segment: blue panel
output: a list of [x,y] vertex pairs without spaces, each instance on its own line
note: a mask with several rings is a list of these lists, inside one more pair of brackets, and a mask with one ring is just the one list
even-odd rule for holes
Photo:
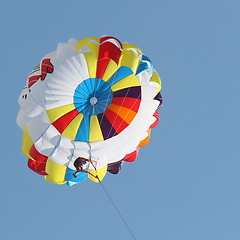
[[88,89],[87,88],[84,84],[80,84],[76,89],[75,92],[74,97],[78,97],[84,99],[88,97],[89,93]]
[[87,89],[88,89],[88,93],[90,94],[94,92],[94,88],[96,79],[95,78],[92,78],[88,79],[84,81],[83,80],[83,85],[84,83]]
[[[147,56],[143,55],[142,56],[142,61],[141,61],[136,73],[136,75],[140,73],[151,69],[153,66],[151,61]],[[146,62],[150,63],[150,67],[149,64],[146,63]]]
[[[96,113],[97,113],[101,113],[105,111],[104,107],[105,109],[105,105],[103,104],[99,104],[95,107]],[[97,115],[99,114],[95,114]]]
[[[88,176],[88,174],[84,172],[79,173],[76,178],[72,175],[77,171],[69,168],[67,168],[65,176],[65,181],[69,181],[71,182],[67,183],[70,187],[71,186],[86,179]],[[86,169],[83,170],[88,171],[87,167]]]
[[75,140],[78,141],[89,142],[89,137],[90,121],[90,116],[85,115],[83,118],[77,133]]
[[121,66],[113,76],[112,76],[104,87],[103,90],[104,91],[108,88],[110,87],[117,82],[126,77],[132,74],[133,74],[132,68],[131,70],[130,68],[125,66]]
[[92,105],[88,103],[86,103],[85,108],[80,112],[85,115],[90,116],[92,115]]
[[100,89],[102,85],[106,84],[104,83],[106,82],[101,79],[96,79],[99,81],[95,81],[95,89],[96,91]]
[[76,90],[78,94],[80,94],[85,98],[90,94],[88,93],[92,93],[91,92],[86,83],[86,80],[84,81],[80,84],[78,86]]
[[112,93],[109,87],[107,90],[101,92],[101,94],[99,94],[99,100],[106,99],[110,97],[112,97]]
[[[79,113],[82,113],[84,116],[77,132],[75,140],[78,141],[89,142],[90,116],[97,115],[103,113],[108,107],[110,103],[111,105],[113,94],[111,89],[111,85],[125,77],[132,74],[132,70],[127,67],[123,66],[116,73],[112,79],[110,83],[98,78],[90,78],[85,80],[79,84],[75,91],[74,96],[74,104]],[[96,102],[92,102],[92,97],[96,98]]]
[[145,61],[151,62],[150,63],[152,67],[152,62],[151,61],[146,55],[142,55],[142,60]]
[[87,106],[86,101],[82,100],[84,99],[75,98],[74,100],[75,102],[75,106],[77,110],[81,113]]
[[[94,78],[89,78],[79,84],[75,91],[74,96],[74,104],[77,110],[81,113],[88,116],[97,115],[100,113],[104,112],[105,110],[109,105],[112,101],[112,92],[109,83],[104,82],[102,79]],[[97,99],[97,103],[92,105],[91,105],[90,101],[92,97],[96,97]]]
[[137,75],[142,72],[149,70],[150,70],[150,69],[147,63],[145,62],[141,62],[139,66],[138,67],[137,72],[136,70],[136,75]]
[[72,186],[78,184],[75,182],[69,181],[66,183],[68,186]]

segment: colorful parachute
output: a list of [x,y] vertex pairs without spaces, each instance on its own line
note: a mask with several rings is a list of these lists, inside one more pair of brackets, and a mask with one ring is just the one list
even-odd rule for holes
[[[105,36],[101,38],[90,37],[79,41],[71,39],[66,43],[60,43],[55,51],[48,54],[41,60],[40,65],[33,70],[27,80],[27,85],[23,90],[19,98],[20,109],[17,119],[17,124],[23,129],[22,144],[22,151],[28,158],[28,165],[30,169],[44,176],[47,181],[57,184],[64,184],[73,185],[87,178],[95,182],[102,181],[107,171],[114,174],[118,173],[124,161],[130,162],[135,160],[140,147],[148,143],[151,129],[158,124],[158,110],[163,101],[160,93],[161,81],[150,60],[138,47],[128,43],[122,43],[114,37]],[[84,165],[84,172],[79,173],[76,179],[73,175],[75,171],[74,162],[78,157],[82,157],[93,160]]]

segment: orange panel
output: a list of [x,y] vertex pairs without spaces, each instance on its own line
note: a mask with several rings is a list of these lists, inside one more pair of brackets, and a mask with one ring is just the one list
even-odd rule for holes
[[151,129],[149,129],[147,130],[148,136],[140,142],[138,146],[140,147],[144,146],[148,144],[150,140]]
[[136,112],[133,111],[125,107],[123,107],[119,105],[114,104],[110,104],[108,108],[110,110],[115,113],[120,117],[126,122],[129,124],[130,124],[136,115]]

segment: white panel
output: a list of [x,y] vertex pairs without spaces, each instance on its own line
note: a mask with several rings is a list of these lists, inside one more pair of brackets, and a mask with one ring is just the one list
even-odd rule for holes
[[[122,144],[121,139],[117,136],[115,137],[114,137],[105,141],[91,143],[91,155],[93,160],[101,161],[105,162],[105,160],[107,156],[107,161],[108,163],[113,162],[115,162],[122,159],[126,155],[125,151],[126,153],[125,149],[122,148]],[[127,139],[123,140],[126,141],[126,140]]]
[[42,112],[41,114],[36,117],[31,119],[27,124],[28,129],[31,137],[34,142],[45,132],[50,125],[48,118],[45,112]]
[[54,126],[50,125],[50,126],[44,134],[44,138],[48,139],[50,141],[56,146],[58,145],[59,139],[60,135],[59,137],[59,132],[57,130]]
[[58,147],[56,148],[50,156],[51,160],[55,162],[56,163],[63,165],[68,166],[72,158],[73,152],[74,147],[70,139],[67,138],[63,136],[61,136]]
[[152,76],[151,71],[145,71],[143,72],[142,72],[139,74],[137,76],[141,84],[141,85],[145,85],[148,84],[151,77]]
[[48,100],[48,102],[46,104],[46,109],[50,109],[66,105],[71,104],[73,103],[68,100],[70,99],[65,99],[67,100]]
[[138,113],[137,115],[139,114],[146,118],[150,117],[155,113],[156,109],[156,107],[154,103],[153,105],[153,101],[148,101],[142,100],[140,106],[139,111],[138,109]]
[[16,122],[19,127],[23,130],[23,128],[25,124],[24,113],[22,109],[20,109],[17,116]]
[[66,95],[62,95],[61,92],[53,91],[49,91],[50,94],[46,95],[46,101],[53,101],[51,100],[55,101],[54,100],[58,101],[65,100],[63,101],[68,100],[69,104],[73,103],[73,96],[69,94],[70,95],[64,94]]
[[[44,113],[45,110],[40,106],[37,105],[31,108],[32,109],[27,109],[27,111],[25,113],[28,118],[34,118]],[[48,118],[49,117],[46,117],[46,121]]]
[[44,98],[46,86],[46,82],[47,76],[46,79],[43,81],[40,80],[40,79],[34,84],[30,87],[30,91],[31,91],[29,95],[31,96],[29,97],[32,97],[34,102],[44,108],[45,104],[45,96]]
[[64,93],[63,86],[63,85],[57,87],[59,88],[56,88],[56,84],[53,88],[50,84],[46,90],[46,93],[45,98],[50,100],[54,98],[54,96],[57,100],[61,100],[61,97],[64,96],[69,98],[73,98],[74,93],[75,89],[72,89],[65,87],[66,91]]
[[79,55],[68,60],[58,67],[48,79],[46,93],[46,108],[49,109],[61,106],[62,105],[73,104],[73,97],[76,89],[80,83],[89,77],[88,70],[84,56],[80,53]]
[[46,156],[50,156],[53,151],[54,151],[55,147],[53,144],[43,137],[40,137],[34,144],[37,150],[37,151]]
[[146,100],[150,100],[155,99],[153,98],[157,95],[158,91],[158,87],[154,84],[148,83],[150,84],[141,86],[142,95],[142,99]]
[[83,54],[80,54],[76,55],[76,58],[79,63],[81,67],[81,73],[84,79],[88,79],[89,77],[88,68],[85,58]]
[[56,53],[56,57],[60,64],[61,63],[65,61],[65,60],[69,58],[75,54],[76,54],[76,44],[77,40],[73,38],[69,40],[68,43],[59,43],[57,47]]
[[79,77],[79,81],[76,80],[76,76],[72,75],[70,71],[69,73],[69,70],[66,70],[66,68],[62,66],[61,65],[51,77],[47,83],[49,89],[50,88],[65,89],[65,88],[69,90],[70,91],[74,91],[78,85],[80,80],[81,80],[81,76],[77,76]]
[[30,94],[28,90],[26,89],[24,89],[21,94],[21,96],[25,96],[20,98],[19,99],[19,104],[21,108],[22,108],[24,112],[27,111],[29,111],[29,109],[32,109],[36,107],[37,106],[36,102],[32,96],[34,95]]

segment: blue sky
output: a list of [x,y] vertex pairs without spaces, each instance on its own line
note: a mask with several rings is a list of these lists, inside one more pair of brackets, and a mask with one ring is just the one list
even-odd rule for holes
[[1,215],[1,238],[6,240],[25,239],[100,239],[113,240],[132,239],[100,185],[86,181],[74,187],[58,186],[47,182],[27,168],[25,156],[21,154],[21,131],[16,125],[15,121],[18,110],[17,98],[24,86],[27,75],[46,53],[55,50],[57,42],[65,42],[72,37],[79,39],[90,36],[100,37],[105,34],[111,35],[140,47],[146,55],[150,57],[156,69],[162,77],[164,105],[160,112],[161,116],[160,125],[153,131],[150,144],[142,149],[136,162],[125,164],[120,174],[116,176],[108,175],[103,182],[137,239],[182,240],[240,240],[240,197],[239,124],[240,120],[239,107],[240,85],[239,78],[240,32],[239,2],[234,0],[172,1],[93,1],[62,1],[58,0],[34,2],[29,0],[15,1],[8,0],[1,4],[0,13],[1,38],[0,42],[1,62],[1,144],[2,178],[0,207]]

